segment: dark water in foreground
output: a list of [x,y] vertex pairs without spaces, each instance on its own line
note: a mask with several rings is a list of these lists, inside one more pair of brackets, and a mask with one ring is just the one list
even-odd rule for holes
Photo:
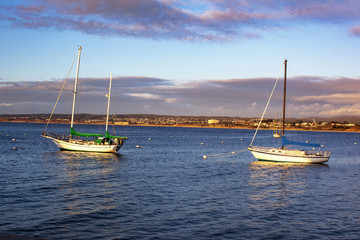
[[[329,163],[321,165],[256,162],[248,151],[233,155],[201,158],[206,155],[244,150],[252,138],[253,130],[207,129],[144,127],[121,127],[129,139],[120,151],[121,155],[60,152],[51,141],[40,137],[43,124],[0,123],[0,233],[15,234],[53,239],[360,239],[360,133],[337,133],[301,132],[288,134],[303,140],[312,140],[325,144],[332,153]],[[270,144],[274,140],[270,131],[262,131],[255,144]],[[96,128],[100,126],[79,126],[78,131]],[[65,125],[56,128],[64,129]]]

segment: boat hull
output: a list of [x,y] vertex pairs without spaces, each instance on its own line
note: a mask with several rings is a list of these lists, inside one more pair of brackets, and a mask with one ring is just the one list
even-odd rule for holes
[[58,146],[60,150],[75,151],[88,152],[109,153],[114,153],[118,152],[122,145],[122,144],[113,145],[107,144],[96,144],[92,141],[84,141],[68,140],[58,139],[48,136],[43,136],[50,139]]
[[328,161],[330,157],[330,152],[326,151],[322,152],[323,151],[308,151],[302,150],[284,149],[265,147],[258,147],[253,146],[249,147],[250,151],[257,160],[264,161],[284,162],[303,163],[324,163]]
[[273,136],[275,138],[281,138],[282,136],[282,135],[278,133],[274,133]]

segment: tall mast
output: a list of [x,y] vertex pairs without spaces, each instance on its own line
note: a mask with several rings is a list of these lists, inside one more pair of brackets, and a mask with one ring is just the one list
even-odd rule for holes
[[80,60],[81,50],[82,50],[81,45],[78,50],[78,55],[77,68],[75,82],[74,87],[73,104],[72,109],[71,124],[71,128],[73,127],[74,119],[75,106],[76,100],[77,88],[78,80],[79,68],[80,64]]
[[[284,64],[285,64],[284,79],[284,88],[283,105],[283,110],[282,127],[282,136],[286,135],[285,134],[285,117],[286,101],[286,85],[287,69],[287,59],[285,59]],[[284,145],[282,145],[282,150],[284,147]]]
[[107,110],[106,125],[106,131],[108,131],[108,123],[110,108],[110,98],[111,94],[112,80],[112,72],[110,76],[109,91],[107,97],[108,97]]

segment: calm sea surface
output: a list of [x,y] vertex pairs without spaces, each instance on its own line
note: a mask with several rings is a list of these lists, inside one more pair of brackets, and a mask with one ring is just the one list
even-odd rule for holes
[[[332,153],[330,161],[323,165],[256,162],[248,151],[235,154],[217,155],[203,160],[202,156],[244,150],[251,141],[254,130],[179,128],[149,127],[116,127],[117,134],[127,135],[129,139],[120,151],[121,155],[81,153],[61,151],[49,140],[40,136],[45,124],[0,123],[0,234],[14,234],[52,239],[360,239],[360,133],[310,132],[290,132],[288,136],[292,139],[307,140],[324,144]],[[261,131],[253,145],[271,145],[278,140],[272,138],[272,131]],[[98,131],[104,126],[91,126],[81,125],[75,128],[79,131]],[[56,125],[54,130],[66,132],[69,125]]]

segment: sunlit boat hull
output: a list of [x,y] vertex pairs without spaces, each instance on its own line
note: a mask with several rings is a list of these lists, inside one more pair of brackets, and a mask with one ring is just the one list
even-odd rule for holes
[[[70,132],[69,136],[61,136],[55,133],[49,132],[45,132],[47,127],[53,114],[61,94],[65,86],[65,81],[62,90],[61,90],[57,101],[50,116],[49,120],[42,135],[44,137],[52,140],[61,150],[76,151],[87,152],[110,153],[116,153],[120,149],[127,137],[115,136],[108,133],[108,128],[110,108],[110,101],[112,81],[112,74],[110,75],[109,90],[108,94],[105,96],[108,98],[107,105],[106,124],[105,131],[105,135],[97,133],[87,133],[75,131],[74,126],[73,128],[74,122],[76,100],[78,80],[80,61],[81,49],[81,45],[78,50],[78,54],[77,56],[78,60],[73,94],[73,100],[71,117]],[[94,138],[94,140],[85,140],[89,138]]]
[[88,152],[109,153],[117,153],[120,149],[123,143],[115,145],[103,144],[98,144],[93,141],[72,140],[68,140],[58,139],[48,136],[43,136],[52,140],[60,149],[60,150],[75,151]]
[[330,157],[330,151],[311,151],[288,149],[279,149],[281,148],[264,147],[252,146],[248,148],[253,155],[257,160],[266,161],[283,162],[306,163],[324,163],[328,161]]
[[281,138],[282,136],[282,135],[278,133],[274,133],[273,136],[275,138]]

